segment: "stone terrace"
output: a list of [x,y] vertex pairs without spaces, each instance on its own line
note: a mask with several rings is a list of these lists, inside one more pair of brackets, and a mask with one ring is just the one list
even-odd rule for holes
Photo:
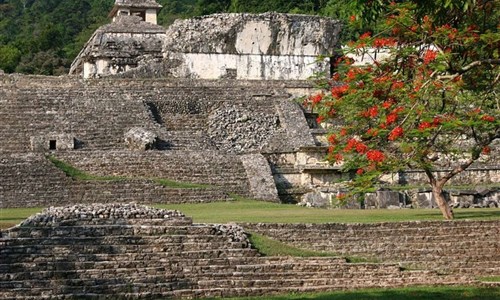
[[[119,201],[138,201],[142,203],[169,203],[214,201],[228,198],[228,193],[248,194],[248,179],[239,159],[233,155],[225,154],[235,145],[244,150],[260,150],[261,144],[271,142],[273,147],[296,146],[297,142],[287,135],[283,126],[296,123],[283,114],[295,114],[299,108],[289,101],[290,94],[300,94],[311,87],[308,82],[260,81],[227,81],[160,79],[118,79],[83,80],[73,77],[59,77],[4,75],[0,77],[0,134],[4,141],[0,146],[1,207],[24,207]],[[125,175],[133,178],[125,181],[87,182],[71,180],[49,162],[42,153],[49,151],[48,142],[57,139],[58,151],[52,153],[85,170],[98,175]],[[160,149],[169,151],[149,151],[143,155],[127,151],[123,134],[135,126],[152,132],[158,136]],[[145,178],[159,177],[173,180],[217,185],[207,189],[185,189],[165,188]],[[59,136],[64,136],[65,150],[59,150]],[[45,144],[41,149],[34,149],[33,142]],[[260,128],[263,123],[268,128]]]
[[467,274],[481,276],[500,275],[500,241],[498,237],[500,233],[500,221],[459,221],[451,222],[427,221],[425,222],[409,222],[366,224],[246,224],[242,225],[248,230],[266,235],[275,239],[304,248],[373,258],[385,262],[397,262],[403,267],[414,269],[426,269],[448,274]]
[[204,151],[162,151],[134,152],[126,151],[81,151],[60,153],[56,157],[82,170],[94,175],[107,176],[111,175],[135,178],[167,178],[175,181],[223,186],[226,192],[248,195],[248,179],[243,164],[238,156],[229,154],[223,155],[218,152]]
[[45,136],[55,133],[63,133],[71,135],[76,139],[78,148],[97,149],[117,149],[124,148],[123,135],[129,128],[140,127],[156,132],[170,146],[186,149],[206,149],[211,146],[203,136],[207,131],[206,120],[210,111],[222,106],[232,104],[239,106],[243,104],[256,103],[249,109],[259,111],[275,110],[272,103],[288,98],[290,93],[299,93],[311,87],[306,82],[260,81],[226,81],[159,79],[152,80],[142,79],[120,79],[82,80],[70,77],[55,77],[10,75],[0,77],[0,134],[7,142],[0,144],[0,152],[24,152],[30,150],[30,139],[34,137]]
[[[134,178],[119,180],[73,180],[52,164],[44,155],[31,153],[23,154],[4,153],[0,158],[0,208],[15,207],[43,207],[81,203],[138,202],[146,204],[200,202],[218,201],[228,199],[229,195],[223,187],[211,186],[196,188],[167,187],[159,184],[150,179]],[[245,182],[237,182],[234,184],[241,184],[243,188],[249,184]],[[241,167],[241,162],[237,162],[239,167]],[[82,155],[86,154],[77,152]]]
[[402,271],[396,263],[348,263],[342,258],[318,258],[262,257],[252,248],[242,228],[236,225],[219,225],[193,224],[190,219],[178,212],[153,209],[135,205],[113,205],[76,206],[63,208],[51,208],[26,220],[18,226],[1,232],[0,243],[0,253],[2,257],[0,264],[0,299],[79,298],[98,299],[109,297],[124,299],[168,297],[173,298],[193,298],[260,295],[294,292],[320,291],[366,287],[389,287],[430,284],[438,285],[475,284],[474,279],[466,274],[440,275],[432,270]]

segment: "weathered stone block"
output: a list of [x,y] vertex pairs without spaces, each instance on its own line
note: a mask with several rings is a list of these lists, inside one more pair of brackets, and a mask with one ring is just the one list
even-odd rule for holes
[[449,193],[450,197],[450,205],[453,207],[464,208],[468,208],[472,206],[473,206],[476,192],[474,191],[452,191]]
[[125,138],[125,142],[128,148],[132,150],[140,151],[151,150],[156,147],[157,137],[155,133],[148,131],[142,128],[133,128],[126,132],[124,138]]
[[36,152],[40,152],[52,150],[70,150],[75,148],[75,138],[71,134],[57,133],[49,133],[49,134],[37,136],[32,136],[30,139],[31,147],[32,151]]
[[271,169],[268,162],[264,156],[260,154],[250,154],[241,156],[241,160],[245,169],[250,185],[250,192],[253,198],[269,201],[279,202],[278,192],[276,186]]
[[310,192],[303,195],[299,204],[299,205],[308,207],[327,208],[331,207],[331,194],[329,193],[317,192]]
[[430,191],[418,191],[416,199],[417,199],[417,203],[416,203],[418,208],[433,208],[437,207],[434,197]]
[[365,195],[364,206],[366,209],[383,208],[395,208],[406,207],[406,203],[404,197],[404,195],[398,192],[394,191],[378,191],[375,193],[368,193]]
[[391,191],[377,191],[378,208],[400,207],[401,207],[400,202],[401,195],[399,192]]

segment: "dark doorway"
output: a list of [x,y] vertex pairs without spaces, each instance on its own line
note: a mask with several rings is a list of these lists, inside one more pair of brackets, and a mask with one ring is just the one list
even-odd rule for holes
[[56,150],[56,140],[50,140],[49,143],[49,150]]

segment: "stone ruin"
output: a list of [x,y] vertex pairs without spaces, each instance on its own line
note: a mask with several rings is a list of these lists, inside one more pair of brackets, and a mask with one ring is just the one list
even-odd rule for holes
[[[366,224],[195,224],[179,211],[158,209],[132,203],[114,204],[74,205],[48,208],[24,221],[19,225],[0,232],[0,299],[78,298],[93,299],[182,299],[268,295],[353,289],[361,287],[403,287],[425,285],[482,285],[475,277],[494,274],[499,268],[498,242],[490,237],[498,235],[498,221],[466,222],[417,222]],[[339,253],[343,256],[301,258],[297,257],[262,256],[252,245],[244,228],[296,246]],[[351,262],[345,257],[353,254],[380,262]]]
[[[338,203],[336,196],[343,192],[342,181],[350,180],[352,175],[341,172],[341,166],[328,164],[324,159],[328,148],[327,129],[316,125],[316,114],[304,110],[294,99],[315,90],[312,83],[304,80],[318,71],[330,72],[328,56],[338,48],[338,37],[341,27],[338,21],[321,17],[272,13],[258,14],[219,14],[177,21],[166,29],[156,24],[156,14],[161,7],[154,1],[117,1],[110,15],[113,21],[97,30],[74,61],[69,76],[57,77],[0,75],[0,132],[4,142],[0,146],[0,182],[0,207],[27,207],[99,202],[134,201],[145,203],[176,203],[227,200],[234,194],[275,202],[294,203],[313,207],[376,208],[436,207],[431,194],[426,188],[425,174],[420,170],[408,170],[382,178],[386,184],[416,186],[405,191],[381,190],[367,197],[365,202]],[[498,145],[494,145],[488,161],[478,162],[454,179],[452,184],[463,188],[448,191],[453,207],[498,207],[500,202],[498,188],[500,163]],[[47,158],[59,160],[92,175],[112,179],[99,181],[70,179]],[[169,187],[158,183],[160,178],[194,184],[191,188]],[[326,59],[317,61],[318,55]]]
[[[271,13],[259,14],[217,14],[184,20],[177,20],[166,29],[156,24],[156,8],[153,1],[117,1],[110,15],[113,19],[112,23],[99,28],[86,44],[71,66],[70,74],[78,74],[86,78],[93,78],[124,73],[123,76],[160,77],[168,76],[181,78],[221,79],[292,80],[304,80],[315,73],[330,73],[330,64],[329,57],[338,46],[338,39],[341,27],[339,22],[328,18],[313,16]],[[317,58],[324,55],[324,59]]]
[[[113,22],[98,29],[72,64],[70,76],[55,77],[0,74],[0,207],[50,207],[12,228],[0,231],[0,299],[75,298],[174,299],[247,296],[349,289],[361,287],[396,287],[414,285],[478,285],[477,276],[498,275],[500,259],[498,255],[498,221],[466,222],[414,222],[371,224],[195,224],[181,212],[149,208],[141,204],[194,203],[231,200],[234,194],[272,202],[297,203],[314,207],[374,208],[435,207],[431,194],[426,189],[382,190],[367,196],[365,202],[335,203],[336,196],[344,190],[339,182],[349,180],[351,175],[341,172],[341,166],[328,164],[324,159],[328,146],[326,139],[327,129],[318,127],[315,113],[305,111],[294,99],[313,91],[313,85],[304,79],[318,71],[330,71],[328,57],[338,46],[339,22],[325,18],[269,13],[259,15],[239,14],[220,14],[176,22],[166,29],[156,24],[157,2],[149,0],[117,0],[111,15]],[[488,161],[479,162],[453,180],[469,188],[448,191],[453,207],[498,207],[499,153],[495,145]],[[379,262],[350,263],[345,257],[264,257],[252,246],[246,229],[299,247],[365,257]],[[388,185],[425,185],[425,177],[421,170],[406,170],[383,178]],[[55,164],[66,164],[99,180],[71,178]],[[172,186],[164,184],[165,179],[182,184]],[[316,55],[324,55],[327,59],[317,62]]]

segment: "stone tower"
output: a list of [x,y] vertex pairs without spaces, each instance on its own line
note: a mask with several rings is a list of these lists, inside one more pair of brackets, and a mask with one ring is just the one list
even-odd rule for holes
[[141,17],[142,20],[153,24],[157,24],[157,12],[163,7],[154,0],[115,0],[115,4],[112,10],[108,16],[115,21],[118,16],[129,15],[133,15]]

